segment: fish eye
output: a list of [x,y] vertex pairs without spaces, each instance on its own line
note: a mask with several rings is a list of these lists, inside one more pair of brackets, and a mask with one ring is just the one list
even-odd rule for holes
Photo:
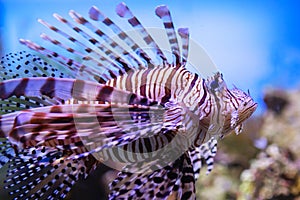
[[219,86],[218,85],[217,81],[213,80],[215,81],[212,81],[210,85],[211,87],[211,88],[215,89]]
[[244,101],[243,106],[247,106],[247,103],[249,102],[245,102]]

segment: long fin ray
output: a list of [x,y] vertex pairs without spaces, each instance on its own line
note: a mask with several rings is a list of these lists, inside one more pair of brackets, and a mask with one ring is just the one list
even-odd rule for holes
[[78,13],[72,10],[69,13],[69,14],[77,23],[82,25],[86,27],[92,31],[102,39],[111,47],[122,55],[127,58],[128,61],[133,61],[135,64],[136,68],[144,68],[143,64],[138,60],[131,54],[121,46],[118,43],[103,32]]
[[125,3],[121,3],[117,5],[116,10],[117,13],[120,17],[125,18],[127,19],[129,24],[139,32],[145,42],[151,47],[152,47],[151,50],[164,62],[162,63],[167,63],[167,59],[161,50],[152,37],[147,31],[144,27],[139,21],[133,14],[130,10]]
[[114,180],[110,185],[111,191],[109,199],[123,198],[142,199],[165,199],[173,195],[176,199],[195,199],[195,181],[193,177],[192,165],[189,157],[186,153],[179,158],[175,161],[168,165],[163,168],[154,171],[149,173],[131,173],[124,171],[120,172],[117,179]]
[[[100,44],[98,46],[98,47],[101,51],[107,53],[108,57],[98,53],[98,52],[93,49],[82,42],[69,35],[60,29],[40,19],[39,22],[47,27],[52,30],[66,38],[72,42],[78,45],[83,47],[86,53],[87,53],[91,56],[81,55],[80,56],[83,61],[84,60],[91,60],[91,59],[97,62],[98,62],[98,69],[97,67],[98,72],[91,72],[91,74],[93,73],[98,74],[98,73],[101,68],[101,67],[106,68],[114,74],[114,77],[118,75],[122,75],[124,72],[124,70],[127,71],[132,68],[122,60],[118,55],[111,51],[105,46],[101,44],[91,36],[84,32],[80,28],[76,27],[69,22],[69,21],[57,14],[53,14],[56,19],[70,27],[73,27],[73,30],[75,30],[80,33],[83,37],[84,38],[88,40],[87,43],[92,43],[92,45]],[[69,51],[71,51],[71,49],[65,48]],[[57,45],[57,42],[53,43]],[[91,54],[93,53],[94,55]]]
[[[62,145],[69,145],[68,149],[75,149],[84,145],[87,147],[100,146],[111,143],[116,144],[125,144],[138,139],[138,138],[156,134],[161,131],[163,124],[160,119],[164,113],[164,109],[156,106],[123,105],[99,104],[76,104],[70,105],[66,104],[53,106],[43,107],[2,115],[0,119],[0,131],[7,134],[5,136],[10,138],[11,142],[15,141],[15,145],[23,147],[35,145],[47,145],[44,143],[63,149],[68,147]],[[69,138],[73,138],[77,145],[67,141]],[[82,138],[79,144],[77,138]]]
[[122,40],[136,53],[141,57],[143,58],[145,65],[149,67],[153,67],[154,63],[144,50],[125,32],[110,19],[101,12],[99,10],[96,6],[92,6],[89,11],[89,15],[91,19],[96,21],[100,21],[107,26],[115,33],[116,33],[118,37]]
[[158,6],[155,11],[157,16],[161,18],[162,20],[167,34],[171,48],[171,49],[173,56],[174,61],[172,62],[178,67],[180,67],[181,64],[180,59],[180,51],[177,38],[176,33],[174,29],[174,26],[169,9],[168,10],[167,6]]
[[74,76],[84,78],[82,79],[89,80],[95,80],[99,82],[104,83],[111,78],[110,76],[104,73],[101,77],[97,76],[98,72],[95,75],[95,71],[89,67],[84,64],[78,62],[73,59],[69,58],[58,53],[54,51],[52,51],[29,40],[20,39],[20,42],[25,45],[31,49],[36,51],[50,58],[60,64],[68,68],[68,69],[73,71]]
[[116,103],[134,105],[132,104],[145,105],[150,105],[155,102],[145,97],[142,97],[130,92],[120,90],[112,87],[97,83],[93,82],[79,80],[73,79],[67,79],[45,78],[40,77],[36,78],[32,78],[14,79],[0,82],[0,99],[6,99],[12,96],[29,96],[38,97],[42,95],[48,96],[48,97],[66,101],[71,99],[84,100],[94,100],[106,102],[111,102]]
[[189,44],[189,32],[188,28],[179,28],[178,31],[179,36],[181,37],[182,43],[182,47],[181,64],[183,66],[185,66],[188,58]]
[[72,186],[81,178],[86,177],[87,170],[84,164],[84,160],[65,160],[69,155],[51,148],[40,147],[36,148],[26,149],[15,158],[9,162],[9,168],[6,181],[5,182],[5,187],[9,192],[10,195],[16,199],[27,199],[25,198],[33,199],[37,198],[60,199],[65,198]]

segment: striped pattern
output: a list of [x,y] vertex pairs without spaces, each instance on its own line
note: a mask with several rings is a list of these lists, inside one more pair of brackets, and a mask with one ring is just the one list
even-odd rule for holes
[[92,82],[85,81],[73,79],[59,78],[61,79],[51,78],[44,78],[40,77],[38,78],[31,78],[13,79],[6,81],[0,83],[0,92],[1,90],[0,98],[4,99],[8,98],[12,96],[23,96],[38,97],[44,95],[49,97],[58,99],[64,101],[71,99],[75,99],[83,101],[90,100],[94,100],[106,102],[112,102],[122,104],[127,104],[131,105],[135,104],[144,105],[149,105],[154,102],[130,92],[124,91],[105,85]]
[[129,24],[139,32],[143,39],[149,47],[153,47],[151,49],[164,63],[168,61],[167,60],[165,56],[150,34],[147,31],[137,18],[135,17],[128,7],[123,3],[121,3],[117,6],[116,11],[117,13],[120,17],[125,18],[127,19]]
[[[176,33],[170,12],[166,6],[156,7],[156,15],[162,20],[170,46],[173,60],[169,61],[151,35],[124,3],[117,5],[116,11],[119,16],[126,19],[148,46],[145,50],[136,42],[134,37],[123,30],[94,6],[89,11],[89,20],[72,9],[69,13],[75,23],[69,21],[58,14],[54,14],[55,18],[64,25],[72,29],[73,33],[62,30],[40,18],[39,22],[61,37],[56,37],[43,33],[40,37],[61,50],[56,52],[28,40],[20,39],[22,44],[50,58],[51,65],[37,57],[24,53],[8,55],[1,60],[0,104],[0,136],[9,139],[0,143],[0,167],[9,162],[8,176],[5,187],[15,199],[34,198],[44,198],[53,199],[64,198],[73,185],[81,178],[85,178],[99,163],[107,160],[123,167],[118,177],[110,186],[111,190],[110,199],[129,199],[146,198],[165,199],[169,198],[182,199],[195,199],[195,181],[198,179],[203,160],[207,165],[207,174],[213,169],[213,159],[216,154],[218,140],[235,129],[239,134],[241,125],[254,111],[257,105],[248,94],[236,88],[228,89],[220,72],[204,80],[200,75],[189,72],[185,67],[188,61],[189,41],[189,32],[187,28],[179,28]],[[101,29],[102,24],[113,31],[117,38],[112,37]],[[177,32],[183,42],[179,48]]]
[[155,11],[157,16],[159,16],[163,21],[164,26],[168,36],[169,42],[171,46],[172,53],[175,57],[175,62],[174,62],[176,66],[180,67],[180,52],[179,48],[176,34],[174,29],[174,25],[169,11],[167,7],[165,6],[158,6]]
[[92,20],[98,21],[102,21],[102,23],[109,27],[113,32],[117,34],[118,37],[122,40],[135,52],[144,60],[144,64],[150,68],[153,67],[153,64],[151,59],[143,49],[137,44],[134,41],[127,33],[123,32],[121,28],[120,28],[109,18],[99,11],[97,7],[93,6],[94,7],[91,7],[89,11],[89,15]]
[[189,48],[189,32],[188,28],[179,28],[178,31],[179,36],[181,37],[182,43],[182,56],[181,60],[182,66],[186,66],[185,65],[187,61]]

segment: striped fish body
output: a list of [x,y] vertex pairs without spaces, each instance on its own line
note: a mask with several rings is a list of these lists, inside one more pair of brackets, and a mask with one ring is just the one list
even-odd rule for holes
[[[158,67],[151,69],[136,70],[128,72],[124,75],[118,77],[107,82],[106,84],[112,87],[117,88],[121,90],[128,91],[147,98],[157,102],[162,105],[166,105],[179,104],[182,108],[184,107],[193,113],[193,114],[198,116],[198,121],[208,116],[209,115],[204,113],[204,109],[207,108],[210,100],[206,87],[205,80],[200,78],[195,74],[191,73],[184,68],[176,69],[173,65],[168,67]],[[201,102],[206,102],[207,104],[203,103]]]
[[[60,53],[48,49],[28,40],[19,40],[26,46],[48,57],[57,64],[64,67],[65,72],[40,60],[40,58],[27,54],[24,64],[16,66],[18,73],[13,72],[14,60],[23,61],[23,55],[9,55],[3,59],[0,86],[1,111],[0,122],[0,136],[9,139],[0,143],[0,165],[9,164],[8,175],[5,186],[15,199],[38,199],[42,198],[53,199],[64,198],[72,187],[79,179],[84,178],[101,162],[114,164],[121,171],[116,179],[110,184],[111,190],[110,199],[165,199],[173,197],[180,199],[195,199],[195,185],[204,159],[208,167],[208,172],[212,170],[218,136],[222,137],[235,129],[238,134],[241,125],[254,111],[257,105],[249,94],[236,88],[228,89],[223,79],[222,74],[218,73],[206,79],[187,70],[189,36],[188,29],[182,27],[177,31],[182,41],[180,48],[170,13],[166,6],[157,7],[156,14],[163,22],[169,41],[173,60],[169,61],[152,37],[124,3],[117,5],[117,14],[126,20],[142,37],[152,54],[142,48],[125,32],[95,7],[90,8],[89,17],[95,22],[101,22],[115,33],[131,50],[129,51],[87,19],[74,11],[70,11],[70,15],[79,26],[54,13],[55,18],[85,38],[80,40],[66,32],[42,20],[38,21],[64,38],[82,48],[84,52],[69,47],[65,42],[57,40],[43,33],[42,38],[74,55],[78,59],[73,59]],[[86,80],[77,80],[78,75]],[[5,64],[12,59],[12,63]]]

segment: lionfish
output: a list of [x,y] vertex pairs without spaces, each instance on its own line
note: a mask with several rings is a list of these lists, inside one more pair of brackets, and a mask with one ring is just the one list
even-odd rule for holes
[[[242,124],[255,110],[257,105],[249,94],[235,87],[228,89],[221,73],[217,72],[212,76],[205,79],[187,69],[189,46],[189,32],[187,28],[180,28],[175,31],[170,12],[166,6],[156,7],[156,14],[163,22],[170,48],[171,60],[155,41],[146,29],[123,2],[116,7],[117,15],[126,19],[146,44],[147,48],[143,48],[135,41],[137,36],[124,31],[94,6],[89,9],[89,20],[74,11],[70,11],[70,15],[79,26],[55,13],[54,17],[72,30],[71,34],[42,20],[38,21],[61,36],[54,39],[43,33],[42,38],[65,50],[75,58],[48,49],[28,40],[20,39],[21,43],[47,57],[56,64],[50,64],[39,57],[23,52],[8,55],[2,58],[1,64],[0,101],[0,134],[2,138],[0,146],[0,167],[7,163],[8,169],[4,187],[14,199],[64,199],[78,179],[83,179],[102,162],[121,167],[117,178],[111,182],[109,199],[196,199],[195,183],[198,178],[202,162],[206,162],[208,173],[213,167],[213,159],[217,150],[217,139],[222,138],[233,130],[240,133]],[[116,34],[114,39],[96,26],[99,21]],[[65,38],[79,49],[72,48],[57,38]],[[181,46],[176,35],[180,36]],[[77,34],[82,37],[71,36]]]

